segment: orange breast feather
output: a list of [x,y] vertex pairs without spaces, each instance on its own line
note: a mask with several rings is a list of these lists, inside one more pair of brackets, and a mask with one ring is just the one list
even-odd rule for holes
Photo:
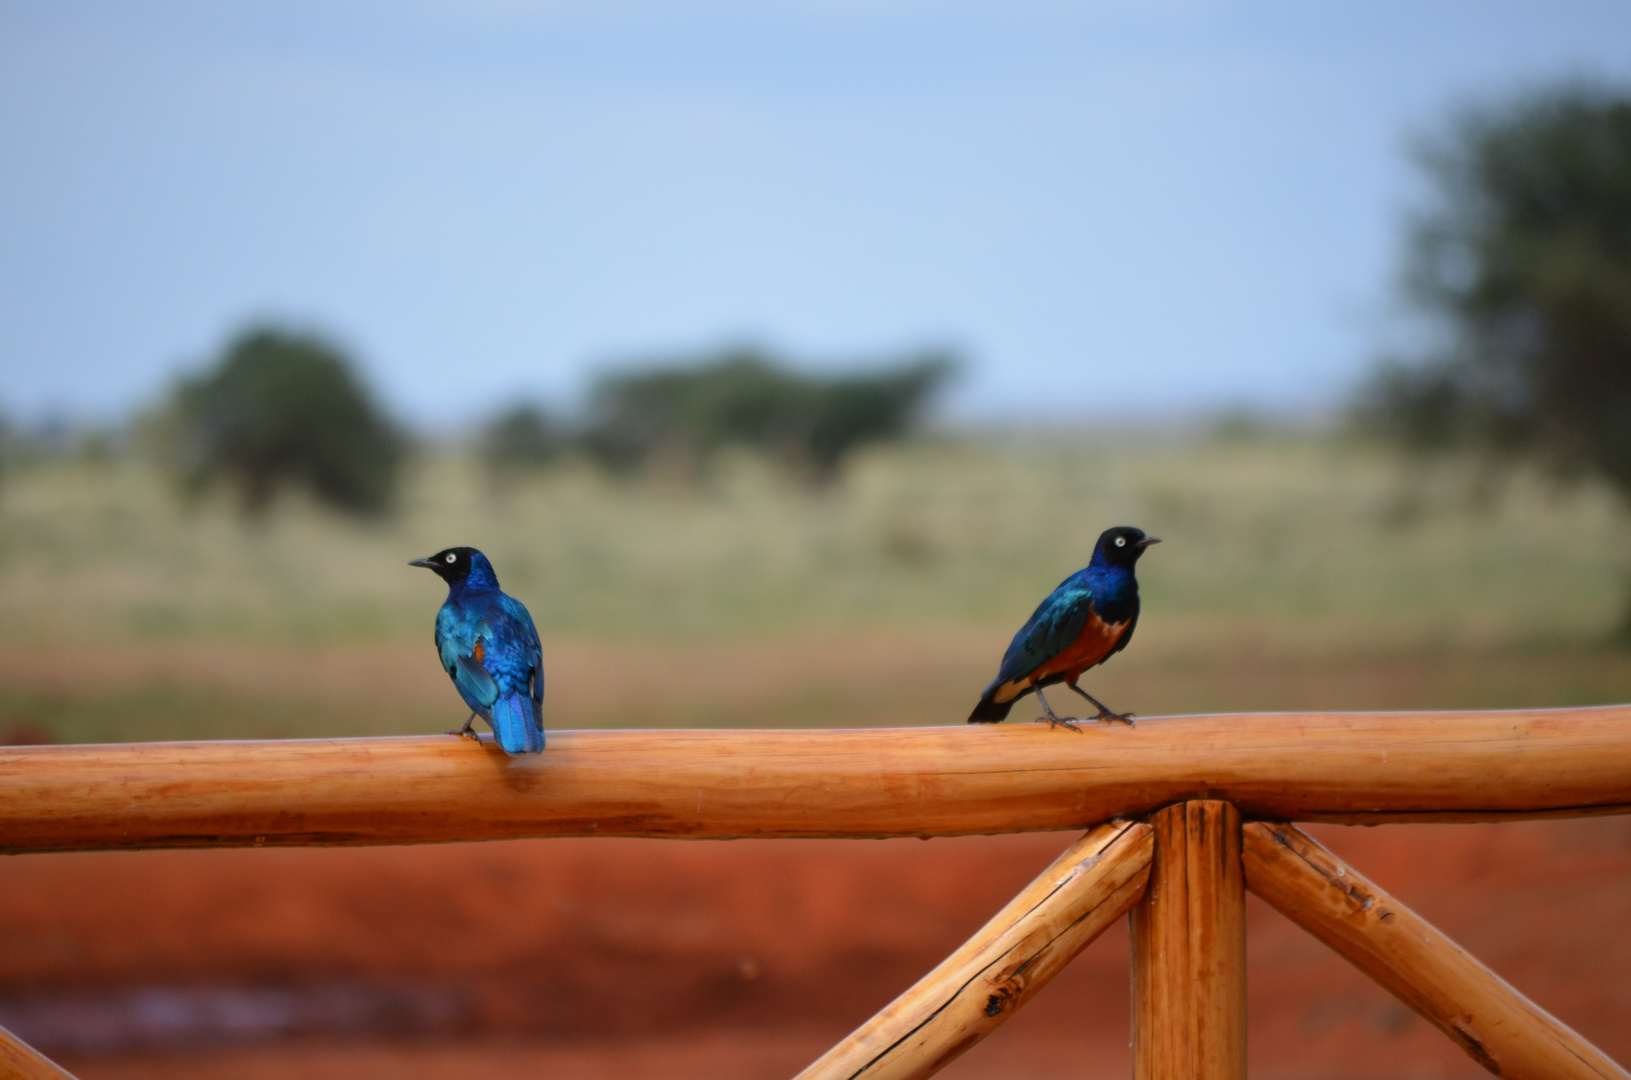
[[1096,612],[1090,612],[1084,627],[1075,640],[1059,654],[1039,667],[1029,679],[1033,682],[1038,682],[1054,674],[1063,673],[1067,681],[1073,683],[1082,672],[1103,660],[1120,640],[1127,626],[1127,622],[1109,623],[1102,620]]

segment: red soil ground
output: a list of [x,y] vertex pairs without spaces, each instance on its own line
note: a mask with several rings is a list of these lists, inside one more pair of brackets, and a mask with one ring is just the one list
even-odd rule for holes
[[[789,1076],[932,966],[1053,858],[1070,838],[1048,834],[930,841],[546,841],[392,849],[196,851],[23,856],[0,860],[0,1022],[54,1055],[86,1080],[147,1077],[772,1077]],[[1631,1058],[1631,818],[1496,825],[1311,829],[1329,846],[1445,930],[1519,988],[1623,1062]],[[1271,910],[1252,900],[1249,915],[1251,1074],[1256,1078],[1472,1077],[1484,1074],[1444,1038]],[[1091,948],[1016,1018],[942,1074],[951,1077],[1118,1077],[1128,1075],[1126,937],[1119,928]]]

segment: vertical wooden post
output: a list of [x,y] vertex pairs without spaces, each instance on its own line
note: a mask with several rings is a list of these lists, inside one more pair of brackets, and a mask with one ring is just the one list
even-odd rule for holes
[[1227,801],[1197,800],[1167,807],[1153,815],[1155,849],[1146,897],[1131,911],[1134,1080],[1246,1080],[1244,888],[1241,858],[1241,821],[1237,809]]

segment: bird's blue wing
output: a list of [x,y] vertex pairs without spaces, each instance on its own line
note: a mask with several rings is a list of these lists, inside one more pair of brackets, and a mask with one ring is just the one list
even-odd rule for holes
[[487,625],[491,628],[492,638],[486,652],[486,666],[498,683],[501,693],[529,693],[535,675],[541,668],[541,648],[535,627],[524,605],[501,592],[493,598],[487,613]]
[[499,688],[481,659],[477,659],[478,645],[484,654],[494,639],[493,630],[479,612],[458,609],[445,604],[437,616],[435,639],[441,661],[466,703],[479,712],[488,712],[499,696]]
[[544,695],[544,675],[541,653],[541,644],[539,636],[529,612],[523,603],[505,594],[501,594],[499,603],[513,629],[515,650],[534,675],[532,695],[536,701],[541,702]]
[[488,620],[494,632],[493,644],[487,652],[486,664],[497,682],[500,696],[493,710],[492,722],[503,749],[512,754],[538,752],[544,747],[541,713],[544,686],[540,640],[530,615],[523,604],[501,592],[494,600]]
[[1091,605],[1092,591],[1074,575],[1060,584],[1038,607],[1031,617],[1015,635],[1005,656],[995,683],[1022,678],[1067,648],[1083,631]]
[[460,656],[456,658],[456,666],[453,676],[456,685],[466,699],[478,701],[489,710],[499,695],[498,685],[482,664],[471,657]]

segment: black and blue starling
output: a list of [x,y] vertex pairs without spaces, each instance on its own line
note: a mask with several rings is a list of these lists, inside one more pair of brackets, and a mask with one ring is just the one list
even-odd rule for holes
[[436,616],[434,639],[440,659],[458,692],[473,713],[463,726],[448,733],[475,737],[470,727],[478,715],[491,726],[501,747],[510,755],[541,752],[545,744],[541,710],[545,683],[539,636],[525,605],[502,592],[490,562],[478,549],[454,546],[426,559],[413,560],[409,565],[433,569],[449,586],[449,595]]
[[986,689],[967,720],[994,724],[1006,718],[1015,701],[1034,690],[1045,714],[1038,720],[1080,731],[1075,718],[1056,716],[1041,692],[1044,687],[1063,682],[1099,710],[1095,720],[1133,723],[1133,713],[1115,713],[1076,684],[1082,673],[1125,648],[1130,641],[1139,616],[1140,604],[1134,566],[1147,547],[1160,541],[1133,527],[1117,527],[1106,530],[1099,538],[1088,566],[1065,579],[1040,605],[1013,638],[996,677]]

